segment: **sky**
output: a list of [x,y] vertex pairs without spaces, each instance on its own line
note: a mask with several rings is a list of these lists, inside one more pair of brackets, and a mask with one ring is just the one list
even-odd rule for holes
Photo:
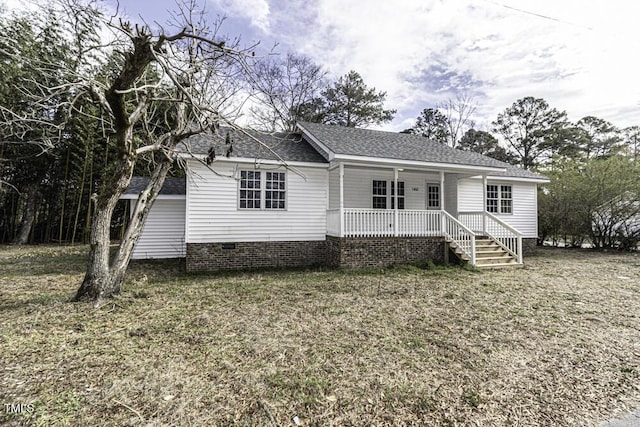
[[[478,129],[490,130],[492,120],[518,99],[529,96],[545,99],[553,107],[565,111],[573,122],[589,114],[608,120],[618,127],[640,125],[640,91],[639,76],[640,54],[636,45],[640,37],[640,26],[635,22],[640,14],[640,2],[623,0],[425,0],[202,0],[211,14],[226,17],[222,32],[232,37],[240,36],[243,44],[250,45],[258,40],[265,55],[277,44],[274,51],[283,55],[290,52],[306,55],[329,72],[331,82],[351,70],[359,72],[367,85],[387,93],[385,107],[398,110],[394,120],[377,128],[398,131],[412,126],[420,111],[462,94],[470,96],[478,103],[474,119]],[[175,0],[120,0],[120,7],[131,19],[165,23],[169,15],[167,10],[175,9]],[[116,0],[107,0],[113,6]]]

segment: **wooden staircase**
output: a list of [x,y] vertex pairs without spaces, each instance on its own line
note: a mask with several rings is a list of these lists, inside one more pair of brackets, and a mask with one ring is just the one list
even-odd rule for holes
[[[491,238],[486,236],[475,236],[475,254],[476,262],[475,267],[483,269],[488,268],[523,267],[518,261],[517,257],[513,255],[506,250],[497,242]],[[466,263],[470,262],[469,256],[464,253],[458,246],[455,241],[449,241],[449,246],[451,250],[462,262]]]

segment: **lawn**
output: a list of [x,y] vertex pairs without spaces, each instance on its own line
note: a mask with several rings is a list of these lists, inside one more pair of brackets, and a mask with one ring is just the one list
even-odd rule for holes
[[[318,425],[567,426],[598,425],[600,421],[640,406],[640,255],[545,248],[526,260],[525,269],[478,271],[455,268],[400,267],[366,272],[302,271],[187,275],[178,261],[133,263],[123,294],[97,310],[88,304],[67,302],[82,279],[86,247],[19,247],[0,247],[0,382],[1,424],[18,425],[122,426],[131,425]],[[7,413],[6,404],[33,404],[21,413]]]

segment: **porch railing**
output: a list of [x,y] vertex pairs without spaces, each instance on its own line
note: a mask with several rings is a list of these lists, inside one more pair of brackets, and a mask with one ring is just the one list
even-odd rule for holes
[[441,211],[437,210],[398,210],[398,220],[399,224],[398,231],[398,235],[407,237],[420,236],[441,236]]
[[[342,235],[346,237],[380,237],[401,236],[405,237],[420,236],[441,236],[441,211],[435,210],[397,210],[397,227],[395,226],[396,220],[396,210],[380,209],[363,209],[345,208]],[[340,209],[329,209],[327,213],[327,231],[328,235],[340,236]]]
[[478,234],[484,235],[490,237],[502,246],[505,250],[518,259],[518,263],[522,263],[522,234],[492,214],[487,212],[462,212],[457,215],[461,223]]
[[471,265],[476,265],[475,233],[470,229],[447,212],[443,210],[443,228],[442,233],[447,241],[453,241],[456,245],[468,259]]

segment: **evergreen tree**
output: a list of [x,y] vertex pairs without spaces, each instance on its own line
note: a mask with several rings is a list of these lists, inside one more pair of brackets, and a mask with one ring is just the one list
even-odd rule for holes
[[493,123],[495,132],[501,135],[517,156],[519,165],[526,169],[532,169],[542,161],[545,154],[558,141],[558,136],[569,124],[567,120],[566,113],[550,107],[546,101],[540,98],[526,97],[516,101],[513,105],[498,115],[497,119]]
[[500,146],[498,140],[489,133],[481,130],[469,129],[462,137],[457,147],[462,150],[471,151],[508,163],[515,164],[517,160],[513,154],[507,151],[504,147]]
[[324,90],[321,97],[308,103],[303,109],[306,113],[305,120],[350,127],[366,127],[373,124],[378,125],[392,120],[396,111],[383,108],[386,97],[386,92],[377,92],[375,88],[368,88],[359,73],[351,71]]

